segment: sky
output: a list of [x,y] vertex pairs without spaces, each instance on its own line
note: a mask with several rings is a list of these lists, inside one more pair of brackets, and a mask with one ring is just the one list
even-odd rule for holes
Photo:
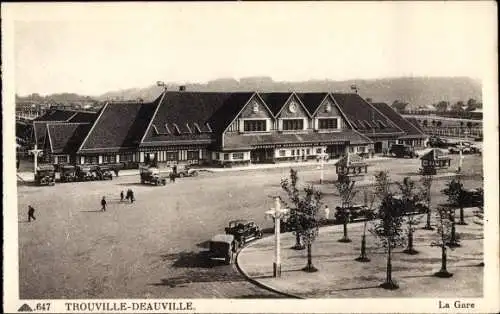
[[371,3],[351,2],[306,2],[300,3],[227,3],[99,4],[28,4],[7,6],[8,11],[1,18],[8,17],[11,26],[9,34],[13,37],[11,64],[14,68],[16,93],[20,95],[71,92],[88,95],[99,95],[109,91],[153,85],[157,81],[184,83],[205,82],[212,79],[229,77],[268,76],[280,81],[299,81],[311,79],[347,80],[352,79],[410,76],[467,76],[480,79],[484,70],[492,65],[496,51],[496,8],[492,2],[377,2]]

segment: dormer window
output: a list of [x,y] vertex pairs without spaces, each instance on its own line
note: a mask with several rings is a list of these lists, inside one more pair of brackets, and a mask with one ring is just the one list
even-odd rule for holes
[[193,133],[191,129],[188,124],[189,123],[186,123],[186,127],[189,133]]
[[254,113],[258,113],[259,111],[259,104],[256,102],[254,102],[253,105],[253,111]]
[[181,132],[177,124],[173,123],[171,124],[173,125],[176,135],[180,135],[181,133]]
[[159,132],[156,126],[154,124],[153,127],[154,135],[159,135]]
[[244,123],[244,131],[247,132],[264,132],[268,129],[266,129],[267,121],[264,119],[260,120],[245,120]]
[[197,133],[202,133],[200,128],[198,124],[197,123],[193,123],[195,130]]
[[208,132],[212,133],[213,132],[211,127],[209,123],[207,121],[206,126],[208,130]]
[[320,130],[331,129],[337,129],[338,127],[338,120],[335,118],[330,118],[328,119],[319,119],[318,127]]
[[383,121],[379,120],[378,119],[378,123],[381,129],[383,129],[387,127],[385,123]]
[[171,134],[171,132],[169,128],[167,123],[165,123],[165,127],[167,134]]

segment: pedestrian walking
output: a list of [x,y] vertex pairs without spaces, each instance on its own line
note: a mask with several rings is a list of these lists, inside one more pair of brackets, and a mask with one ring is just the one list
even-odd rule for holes
[[31,222],[31,219],[36,220],[35,215],[34,217],[35,210],[30,204],[28,207],[28,222]]
[[328,206],[329,205],[325,205],[324,210],[325,219],[328,221],[329,219],[330,210]]
[[104,196],[103,196],[101,201],[102,209],[100,210],[105,211],[106,211],[106,205],[107,203]]
[[122,202],[124,199],[124,194],[123,189],[120,193],[120,201]]
[[132,189],[131,191],[130,198],[131,203],[133,203],[135,199],[134,197],[134,193]]

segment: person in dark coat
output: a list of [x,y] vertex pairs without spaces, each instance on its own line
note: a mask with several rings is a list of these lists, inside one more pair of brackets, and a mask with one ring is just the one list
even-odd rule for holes
[[34,217],[35,209],[31,206],[29,204],[28,209],[28,222],[31,222],[31,219],[36,220],[35,215]]
[[131,203],[133,203],[135,199],[134,197],[134,193],[131,189],[130,194],[130,199]]
[[107,203],[104,196],[103,196],[101,201],[102,209],[100,210],[105,211],[106,211],[106,205]]
[[124,199],[124,193],[122,190],[120,193],[120,201],[123,201]]

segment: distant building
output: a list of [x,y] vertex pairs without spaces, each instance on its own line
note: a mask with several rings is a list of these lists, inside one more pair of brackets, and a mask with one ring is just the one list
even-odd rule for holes
[[153,102],[133,101],[108,102],[97,113],[57,110],[34,120],[35,137],[39,147],[43,147],[51,163],[69,162],[80,164],[101,164],[121,162],[134,163],[146,163],[153,160],[165,165],[186,163],[193,164],[206,163],[224,166],[228,165],[315,159],[325,152],[332,158],[336,158],[348,152],[367,153],[373,150],[379,154],[393,143],[402,142],[421,147],[426,136],[386,104],[370,104],[357,94],[275,92],[269,93],[247,92],[209,92],[165,91]]

